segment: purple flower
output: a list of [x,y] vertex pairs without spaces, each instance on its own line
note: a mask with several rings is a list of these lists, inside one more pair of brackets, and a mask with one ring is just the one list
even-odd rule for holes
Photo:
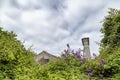
[[74,49],[73,51],[72,49],[72,54],[75,55]]
[[77,55],[77,58],[81,58],[81,56],[79,55]]
[[70,48],[70,46],[71,45],[67,44],[67,47]]
[[100,59],[100,66],[102,66],[103,67],[105,63],[104,59]]
[[65,49],[64,52],[67,53],[69,52]]
[[76,51],[76,56],[80,56],[80,52],[78,51]]
[[93,56],[96,57],[96,55],[97,54],[93,53]]
[[82,54],[79,56],[84,56]]
[[79,52],[77,51],[76,50],[76,54],[75,54],[77,58],[80,58],[81,57]]
[[78,51],[80,54],[81,50],[80,47]]
[[93,75],[90,71],[88,74],[89,78],[90,77]]

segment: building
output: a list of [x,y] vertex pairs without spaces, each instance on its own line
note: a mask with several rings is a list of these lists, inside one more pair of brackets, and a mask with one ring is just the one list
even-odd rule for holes
[[40,62],[42,65],[45,64],[51,60],[54,60],[58,58],[58,57],[55,56],[45,51],[42,51],[41,53],[35,56],[35,60],[36,62]]
[[[40,54],[36,55],[35,56],[35,60],[36,62],[40,62],[42,65],[45,64],[51,60],[54,60],[58,58],[58,57],[55,56],[45,51],[42,51]],[[89,44],[89,38],[87,36],[86,38],[82,38],[82,43],[84,48],[82,48],[84,49],[80,51],[83,51],[83,57],[87,58],[91,58]]]
[[89,38],[87,36],[86,38],[82,38],[82,43],[84,48],[83,49],[83,56],[86,58],[91,58],[89,45]]

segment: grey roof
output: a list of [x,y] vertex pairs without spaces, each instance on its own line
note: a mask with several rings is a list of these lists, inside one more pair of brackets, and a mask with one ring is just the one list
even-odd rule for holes
[[39,55],[46,54],[50,56],[58,58],[57,57],[57,56],[51,54],[46,51],[43,50],[42,52],[37,55]]

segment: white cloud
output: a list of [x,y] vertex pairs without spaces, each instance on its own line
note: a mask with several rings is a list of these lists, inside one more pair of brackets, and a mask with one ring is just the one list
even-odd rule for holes
[[20,0],[16,0],[19,5],[22,6],[28,6],[30,4],[30,0],[23,0],[25,1]]
[[28,24],[29,22],[29,24],[33,22],[34,21],[36,23],[40,23],[46,25],[48,24],[46,24],[47,18],[48,20],[50,16],[50,12],[49,12],[45,10],[29,10],[31,11],[26,11],[22,12],[21,17],[21,21],[24,23]]

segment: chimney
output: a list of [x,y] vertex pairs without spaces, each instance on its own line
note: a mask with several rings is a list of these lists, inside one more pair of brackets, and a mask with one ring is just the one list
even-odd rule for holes
[[87,38],[82,38],[82,43],[84,47],[83,52],[83,56],[86,58],[91,58],[89,45],[89,37],[85,37]]

